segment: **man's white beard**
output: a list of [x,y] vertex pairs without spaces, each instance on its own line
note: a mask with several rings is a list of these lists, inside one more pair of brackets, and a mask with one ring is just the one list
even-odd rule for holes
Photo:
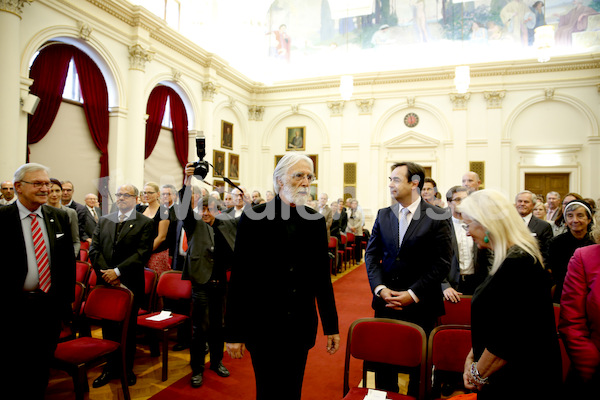
[[304,205],[308,198],[309,192],[308,188],[298,187],[300,188],[295,189],[289,185],[285,184],[280,192],[280,196],[284,197],[287,201],[293,204],[298,205]]

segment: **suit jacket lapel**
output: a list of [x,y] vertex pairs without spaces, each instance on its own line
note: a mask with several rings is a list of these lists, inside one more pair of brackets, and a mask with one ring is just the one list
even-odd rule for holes
[[424,202],[422,199],[417,209],[414,214],[406,232],[404,238],[403,243],[413,234],[419,224],[424,220],[425,216],[425,209]]
[[44,217],[44,222],[46,226],[48,237],[50,249],[50,258],[52,255],[52,251],[55,247],[56,233],[56,223],[54,213],[50,212],[46,207],[47,206],[42,206],[42,213]]
[[400,207],[399,203],[391,205],[391,214],[389,220],[389,229],[391,232],[398,250],[399,250],[399,221],[398,216]]

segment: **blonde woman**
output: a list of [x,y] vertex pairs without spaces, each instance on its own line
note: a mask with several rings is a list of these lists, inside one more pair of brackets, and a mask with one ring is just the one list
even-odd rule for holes
[[551,297],[540,251],[536,241],[527,228],[515,208],[501,193],[491,190],[483,190],[472,193],[459,206],[468,236],[472,237],[479,249],[491,249],[494,255],[490,275],[476,290],[472,299],[472,349],[466,360],[463,377],[466,389],[478,390],[478,400],[501,399],[530,399],[534,398],[553,399],[560,390],[561,378],[561,362]]
[[148,268],[155,270],[159,276],[163,272],[171,269],[170,262],[168,245],[166,240],[170,222],[168,217],[161,216],[160,197],[160,188],[155,182],[149,182],[145,184],[142,194],[147,199],[148,205],[140,211],[146,216],[154,220],[154,236],[152,254],[148,263]]
[[534,216],[540,219],[545,221],[547,212],[546,208],[544,204],[540,202],[537,202],[532,211]]

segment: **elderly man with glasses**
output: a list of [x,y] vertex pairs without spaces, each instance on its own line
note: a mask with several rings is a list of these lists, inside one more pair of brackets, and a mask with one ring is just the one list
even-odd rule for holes
[[316,211],[305,206],[310,194],[310,186],[314,178],[314,167],[309,157],[295,153],[288,153],[278,162],[273,175],[273,183],[276,194],[274,200],[244,211],[239,222],[234,251],[233,264],[225,316],[225,336],[228,352],[232,358],[241,358],[247,349],[250,353],[255,373],[257,400],[279,398],[291,400],[300,399],[305,366],[309,349],[315,345],[318,321],[317,306],[327,340],[326,351],[333,355],[338,349],[340,342],[337,314],[329,270],[328,244],[325,218]]
[[0,249],[6,257],[2,275],[2,304],[7,305],[4,317],[10,324],[10,342],[5,364],[10,366],[3,376],[4,380],[18,389],[20,398],[43,399],[48,380],[50,364],[58,341],[62,323],[69,322],[72,316],[71,303],[74,299],[75,277],[75,262],[69,217],[65,211],[46,205],[51,185],[48,168],[39,164],[31,163],[20,166],[14,176],[14,186],[18,200],[12,204],[0,208]]

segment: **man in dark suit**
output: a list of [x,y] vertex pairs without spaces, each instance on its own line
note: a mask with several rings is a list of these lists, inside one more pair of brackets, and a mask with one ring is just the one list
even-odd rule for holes
[[453,230],[451,229],[453,253],[450,270],[447,278],[442,283],[442,289],[446,300],[451,301],[455,303],[460,301],[460,295],[473,295],[474,291],[485,279],[489,273],[488,269],[489,263],[488,258],[489,254],[487,250],[479,250],[471,237],[466,234],[461,214],[457,208],[460,204],[468,195],[469,188],[462,186],[453,186],[447,193],[446,197],[452,214],[451,222]]
[[325,221],[322,215],[304,205],[310,196],[310,185],[314,178],[314,168],[311,159],[294,151],[282,157],[274,170],[273,181],[277,195],[272,201],[245,210],[238,224],[234,253],[234,259],[227,299],[225,318],[225,337],[228,352],[233,359],[243,357],[246,347],[251,355],[256,381],[257,400],[267,400],[279,398],[289,400],[299,400],[308,352],[315,344],[318,323],[317,304],[327,342],[327,350],[331,355],[339,349],[338,321],[329,269],[328,245]]
[[515,207],[527,225],[533,236],[537,239],[539,247],[543,257],[545,265],[548,258],[548,245],[550,240],[554,237],[551,224],[536,217],[532,213],[536,200],[535,194],[530,191],[526,190],[517,194],[515,201]]
[[91,244],[93,234],[95,230],[98,221],[102,214],[100,207],[97,207],[98,198],[94,193],[90,193],[85,196],[84,200],[85,204],[85,216],[84,227],[85,237],[81,238],[80,237],[81,241],[87,241]]
[[[184,263],[182,278],[192,281],[192,318],[193,330],[190,350],[192,374],[191,381],[192,387],[200,387],[203,383],[203,375],[205,367],[206,343],[209,347],[211,368],[220,377],[227,377],[231,374],[222,362],[224,342],[223,319],[227,280],[226,271],[231,268],[238,221],[227,214],[219,214],[216,198],[207,195],[199,201],[201,219],[197,219],[190,206],[183,222],[189,243],[188,253]],[[190,201],[185,195],[185,191],[194,172],[193,163],[189,163],[185,171],[186,183],[180,193],[182,207]]]
[[0,250],[7,258],[1,281],[2,304],[6,305],[4,319],[7,323],[6,328],[10,335],[10,342],[5,343],[8,353],[3,383],[17,389],[21,398],[42,399],[48,382],[49,368],[58,340],[62,322],[69,322],[72,316],[71,304],[74,299],[75,277],[75,263],[69,218],[65,211],[45,205],[51,185],[47,168],[43,165],[31,163],[19,167],[14,176],[14,185],[18,200],[11,205],[0,207]]
[[[375,317],[398,319],[418,324],[427,332],[433,328],[439,315],[443,315],[444,309],[441,282],[449,273],[452,252],[451,239],[451,227],[448,220],[450,214],[421,200],[420,191],[424,183],[425,171],[420,165],[410,162],[393,164],[389,186],[391,195],[398,203],[379,211],[366,249],[365,260],[372,292]],[[398,392],[398,369],[383,365],[375,371],[376,387],[385,390]],[[409,394],[419,389],[412,384],[409,387]]]
[[[139,191],[132,185],[124,185],[119,187],[115,195],[118,211],[107,215],[100,218],[93,236],[92,244],[90,248],[90,260],[97,274],[98,284],[118,286],[123,285],[132,291],[134,296],[127,337],[127,344],[126,366],[128,373],[128,382],[130,386],[135,384],[136,378],[133,372],[133,364],[136,347],[135,339],[136,335],[137,317],[140,302],[144,296],[144,268],[151,254],[154,236],[153,231],[153,220],[136,211],[135,206]],[[93,387],[102,387],[112,379],[119,379],[119,357],[112,359],[105,365],[103,373],[93,382]],[[120,337],[120,329],[116,326],[103,326],[103,334],[105,338],[118,341]]]
[[86,212],[85,206],[81,204],[76,202],[72,199],[74,192],[74,187],[71,181],[66,180],[61,182],[63,188],[61,201],[64,206],[74,209],[77,212],[79,229],[79,236],[81,241],[86,240],[88,236],[85,232]]

